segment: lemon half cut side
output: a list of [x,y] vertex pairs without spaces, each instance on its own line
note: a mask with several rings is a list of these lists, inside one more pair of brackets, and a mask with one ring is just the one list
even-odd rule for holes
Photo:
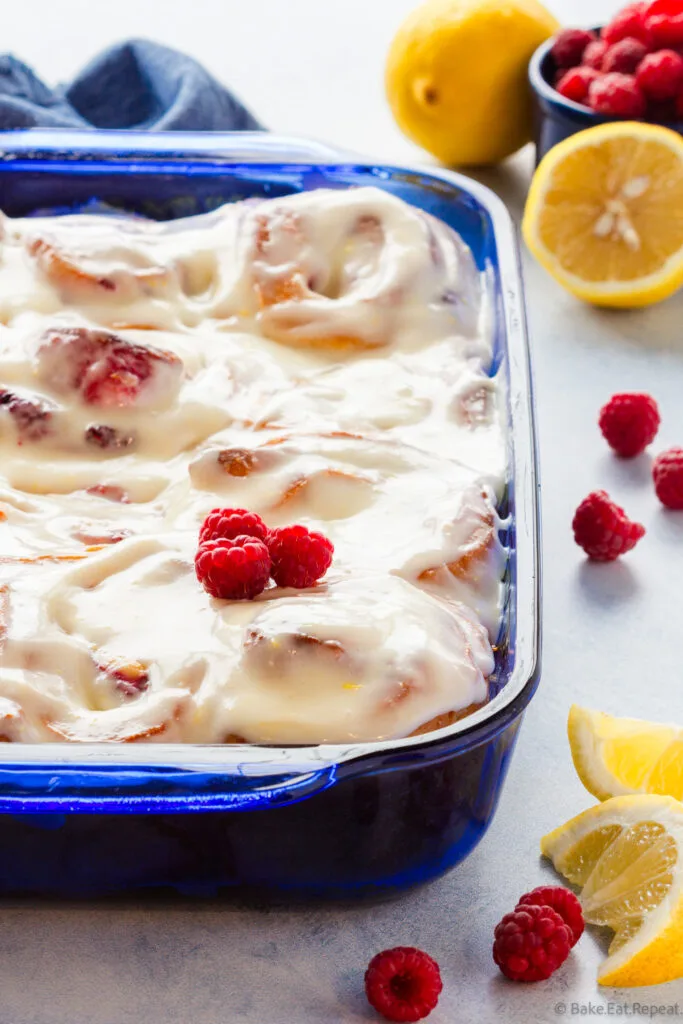
[[683,139],[678,133],[660,126],[638,122],[612,122],[577,133],[550,150],[537,169],[528,196],[522,228],[525,241],[536,258],[557,281],[577,297],[600,306],[623,307],[645,306],[669,297],[683,285]]

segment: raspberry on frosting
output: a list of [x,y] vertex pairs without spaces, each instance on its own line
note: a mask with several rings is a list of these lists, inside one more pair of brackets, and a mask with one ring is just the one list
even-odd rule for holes
[[494,934],[493,959],[504,975],[512,981],[533,982],[549,978],[568,957],[573,939],[571,928],[552,907],[531,904],[518,907],[503,918],[496,928]]
[[255,537],[266,543],[269,531],[266,525],[258,514],[243,509],[221,508],[214,508],[205,518],[199,531],[199,543],[220,538],[232,539],[242,535]]
[[227,600],[253,599],[265,589],[270,575],[270,557],[268,549],[261,539],[249,536],[239,536],[232,539],[222,537],[201,543],[195,556],[195,567],[198,580],[212,597]]
[[198,549],[195,562],[198,579],[213,597],[237,599],[257,596],[265,588],[270,575],[279,587],[308,588],[324,575],[332,561],[333,545],[325,536],[298,524],[270,531],[259,515],[243,509],[216,508],[206,516],[200,529]]
[[332,543],[320,533],[312,531],[301,525],[293,525],[271,531],[268,542],[272,565],[272,576],[277,585],[283,587],[306,588],[311,586],[324,575],[331,563],[334,550]]
[[435,960],[424,952],[413,947],[396,947],[377,954],[371,961],[365,973],[365,989],[368,1000],[374,1009],[389,1021],[410,1023],[424,1019],[436,1006],[443,987],[439,967]]
[[624,510],[613,502],[605,491],[597,491],[590,494],[577,508],[572,525],[576,542],[586,553],[591,560],[605,562],[614,560],[623,554],[633,549],[645,533],[645,528],[640,524],[629,520]]

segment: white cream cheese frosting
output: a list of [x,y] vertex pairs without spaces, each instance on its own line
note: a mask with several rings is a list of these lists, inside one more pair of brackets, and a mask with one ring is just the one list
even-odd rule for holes
[[[204,216],[162,224],[134,218],[85,215],[3,220],[0,244],[0,738],[10,741],[116,741],[318,743],[394,738],[444,724],[486,701],[505,565],[495,508],[505,480],[506,444],[499,380],[488,376],[494,330],[483,279],[463,242],[446,226],[378,189],[310,193],[231,205]],[[207,512],[217,506],[249,508],[274,527],[298,521],[325,533],[335,544],[334,564],[317,587],[295,592],[270,585],[256,601],[230,602],[210,599],[196,579],[193,563],[199,526]]]

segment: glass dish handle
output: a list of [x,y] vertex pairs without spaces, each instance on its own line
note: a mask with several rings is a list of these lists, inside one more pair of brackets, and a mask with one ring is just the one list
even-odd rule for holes
[[31,129],[16,131],[0,132],[0,160],[6,161],[36,158],[60,160],[65,159],[101,158],[111,160],[138,155],[143,159],[164,156],[175,161],[185,157],[218,159],[232,163],[252,162],[280,164],[289,160],[293,162],[322,163],[356,161],[359,157],[317,140],[276,135],[266,132],[159,132],[99,130],[95,132],[87,130]]
[[90,766],[84,771],[82,766],[13,764],[0,767],[0,814],[25,815],[44,815],[74,813],[183,813],[195,811],[235,811],[256,810],[288,805],[313,796],[327,789],[336,781],[337,764],[318,765],[313,769],[285,772],[282,765],[258,771],[258,766],[243,765],[185,768],[144,765],[99,764]]

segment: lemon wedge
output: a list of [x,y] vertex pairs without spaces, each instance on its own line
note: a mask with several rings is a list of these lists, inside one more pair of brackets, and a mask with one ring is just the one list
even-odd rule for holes
[[616,717],[574,705],[569,712],[568,733],[574,766],[584,786],[600,800],[631,793],[643,793],[667,795],[683,801],[683,729],[673,725],[665,725],[641,720]]
[[672,295],[683,283],[683,137],[664,127],[637,122],[615,122],[588,129],[568,138],[548,152],[536,171],[528,197],[523,222],[523,234],[528,247],[545,269],[563,286],[579,298],[600,306],[629,307],[646,306]]
[[683,804],[670,797],[654,795],[631,795],[614,797],[586,811],[543,838],[540,849],[568,881],[581,889],[580,899],[587,922],[612,929],[615,934],[598,975],[599,984],[620,987],[649,985],[667,982],[683,976]]

